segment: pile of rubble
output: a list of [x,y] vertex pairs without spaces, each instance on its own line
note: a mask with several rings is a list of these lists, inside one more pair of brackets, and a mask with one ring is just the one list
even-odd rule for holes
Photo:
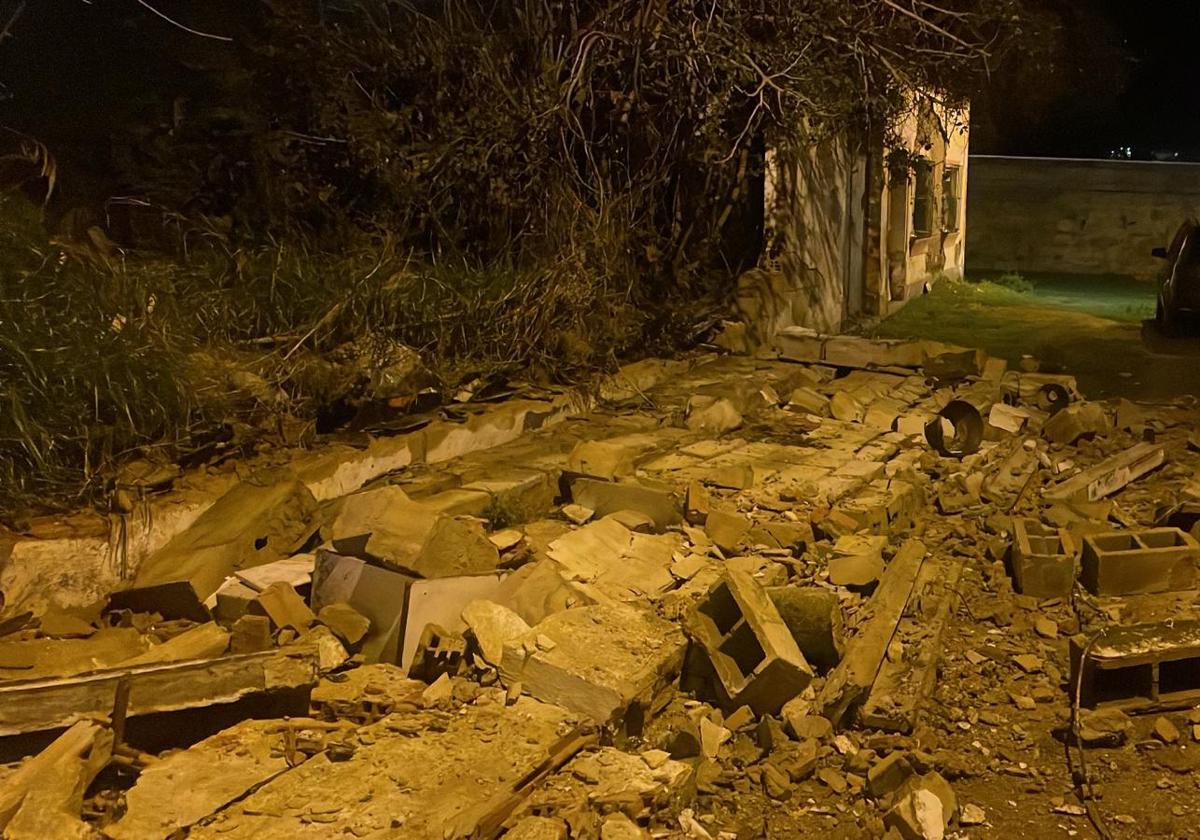
[[[277,467],[249,474],[103,599],[86,605],[69,593],[6,606],[0,626],[0,735],[14,764],[0,773],[0,825],[5,837],[382,837],[632,838],[881,837],[932,840],[1004,824],[980,783],[999,777],[1045,779],[1039,791],[1055,798],[1042,819],[1104,819],[1088,769],[1041,771],[1021,750],[1044,759],[1038,733],[1067,745],[1121,747],[1137,727],[1129,716],[1200,704],[1200,625],[1176,620],[1193,612],[1200,504],[1192,406],[1101,405],[1083,400],[1070,376],[1012,370],[980,353],[921,342],[882,342],[785,329],[777,358],[705,357],[681,363],[646,363],[607,385],[600,406],[456,458],[415,460],[353,492],[318,501],[300,478]],[[1185,739],[1178,724],[1160,716],[1153,729],[1161,757]],[[1176,496],[1140,485],[1152,473],[1180,479]],[[994,747],[977,730],[1008,727],[1012,710],[1026,717]]]

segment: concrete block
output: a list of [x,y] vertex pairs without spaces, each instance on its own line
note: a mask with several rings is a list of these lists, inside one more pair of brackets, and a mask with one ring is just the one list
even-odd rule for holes
[[1014,535],[1011,558],[1014,587],[1018,593],[1038,598],[1066,597],[1070,595],[1076,576],[1076,558],[1078,551],[1075,542],[1066,530],[1050,528],[1035,520],[1018,518],[1013,523]]
[[1084,535],[1080,579],[1089,592],[1098,595],[1126,595],[1183,590],[1193,588],[1196,577],[1196,561],[1200,551],[1200,543],[1177,528],[1156,528],[1139,531],[1124,531]]
[[1112,708],[1132,712],[1144,712],[1193,707],[1200,703],[1200,621],[1171,621],[1173,622],[1110,627],[1099,634],[1089,648],[1082,637],[1072,638],[1070,646],[1071,686],[1079,685],[1081,705],[1086,708]]
[[717,675],[719,691],[730,709],[743,705],[749,706],[757,715],[776,714],[786,702],[801,693],[812,680],[813,674],[790,631],[765,590],[748,575],[730,570],[709,592],[707,597],[689,618],[688,625],[691,635],[707,654]]

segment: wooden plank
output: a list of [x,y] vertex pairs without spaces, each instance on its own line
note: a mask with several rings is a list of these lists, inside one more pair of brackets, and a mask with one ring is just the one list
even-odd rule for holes
[[68,726],[83,718],[104,716],[111,712],[119,683],[123,678],[129,681],[128,717],[233,702],[248,695],[267,691],[303,688],[315,684],[317,677],[317,653],[306,646],[264,652],[184,662],[148,664],[114,668],[69,678],[0,682],[0,737]]
[[903,544],[886,568],[874,593],[868,602],[856,635],[849,640],[842,660],[828,675],[814,706],[817,713],[828,718],[836,727],[841,723],[849,709],[863,699],[875,680],[926,557],[926,548],[920,541],[913,539]]
[[1118,491],[1137,479],[1162,465],[1165,460],[1165,453],[1162,446],[1150,443],[1140,443],[1067,480],[1047,489],[1042,496],[1048,501],[1096,501]]
[[942,651],[943,634],[958,600],[958,588],[965,562],[963,557],[950,557],[940,562],[931,559],[924,563],[914,587],[896,636],[905,646],[904,654],[896,661],[886,657],[860,713],[859,720],[865,726],[889,732],[912,732],[924,701],[932,692]]

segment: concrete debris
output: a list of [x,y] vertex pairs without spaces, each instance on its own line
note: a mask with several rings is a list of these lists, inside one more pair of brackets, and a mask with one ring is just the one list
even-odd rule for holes
[[489,601],[474,600],[463,609],[462,618],[486,662],[499,666],[506,643],[529,633],[530,626],[516,613],[504,606]]
[[711,591],[689,619],[689,633],[704,650],[715,670],[724,703],[730,707],[747,705],[757,714],[776,714],[786,702],[804,690],[812,680],[813,674],[790,631],[764,589],[748,574],[730,571]]
[[743,422],[743,417],[736,407],[729,399],[709,397],[695,397],[688,402],[686,424],[688,429],[717,436],[729,433],[741,427]]
[[[652,708],[660,691],[670,684],[682,667],[685,644],[683,633],[674,625],[633,607],[614,603],[571,609],[549,616],[525,634],[505,643],[499,669],[505,684],[520,682],[525,694],[585,715],[602,724],[625,715],[635,701],[642,708]],[[536,643],[543,636],[555,643],[549,651]]]
[[[1015,837],[1077,828],[1088,809],[1065,794],[1083,783],[1046,744],[1083,748],[1104,820],[1148,834],[1187,836],[1195,813],[1181,792],[1200,768],[1200,610],[1194,597],[1200,549],[1200,453],[1194,403],[1086,402],[1069,376],[1014,369],[965,348],[822,335],[786,327],[777,342],[789,361],[699,353],[685,362],[635,364],[599,387],[616,405],[546,386],[535,400],[453,406],[427,426],[324,451],[293,474],[258,460],[194,479],[175,468],[167,481],[194,494],[179,511],[156,505],[154,533],[127,515],[131,559],[74,565],[64,559],[107,542],[39,522],[0,544],[0,579],[22,604],[0,615],[0,731],[13,759],[51,741],[41,753],[0,772],[0,827],[6,837],[381,838],[530,840],[824,836],[930,840],[984,831]],[[951,779],[964,795],[991,797],[959,807]],[[59,580],[64,594],[37,593]]]

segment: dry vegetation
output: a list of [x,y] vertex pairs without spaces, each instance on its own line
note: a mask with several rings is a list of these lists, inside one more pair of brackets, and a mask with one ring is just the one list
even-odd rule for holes
[[[495,5],[477,0],[230,3],[209,8],[206,28],[232,37],[232,42],[203,41],[179,31],[147,43],[144,12],[77,10],[71,14],[107,15],[98,38],[138,38],[136,55],[183,66],[189,97],[144,69],[136,82],[142,123],[123,116],[107,141],[109,182],[70,192],[85,168],[53,164],[70,146],[22,125],[46,145],[20,145],[26,193],[60,186],[45,219],[62,234],[53,240],[17,197],[5,201],[0,284],[0,431],[0,483],[3,505],[104,499],[114,458],[137,450],[185,451],[238,410],[218,384],[200,388],[193,366],[197,350],[239,358],[289,398],[286,409],[309,414],[322,396],[296,374],[299,353],[323,353],[364,334],[381,334],[421,350],[451,388],[462,371],[517,371],[562,380],[629,355],[666,350],[694,339],[729,294],[731,277],[754,262],[762,155],[768,144],[804,143],[842,129],[883,137],[917,87],[953,104],[964,99],[1031,21],[1023,0],[806,0],[794,3],[537,0]],[[23,31],[16,25],[4,50],[20,49]]]

